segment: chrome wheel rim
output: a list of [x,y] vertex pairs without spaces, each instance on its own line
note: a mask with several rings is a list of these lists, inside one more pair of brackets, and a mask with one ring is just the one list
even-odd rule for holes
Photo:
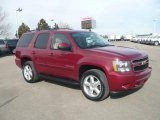
[[28,65],[27,64],[24,68],[24,76],[27,81],[33,80],[32,79],[33,75],[32,68]]
[[84,91],[87,95],[91,97],[95,97],[99,96],[99,95],[101,92],[101,86],[102,88],[100,80],[95,76],[91,75],[87,75],[89,76],[86,76],[83,83],[83,87]]

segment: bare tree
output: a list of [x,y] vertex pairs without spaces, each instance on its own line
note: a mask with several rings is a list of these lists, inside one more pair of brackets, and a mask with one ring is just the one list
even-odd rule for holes
[[8,37],[10,33],[9,32],[10,25],[5,22],[6,16],[5,11],[4,13],[1,7],[0,8],[0,37]]

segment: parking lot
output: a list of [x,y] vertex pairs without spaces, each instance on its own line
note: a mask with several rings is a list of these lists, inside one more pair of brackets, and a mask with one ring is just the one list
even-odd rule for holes
[[31,84],[25,82],[22,76],[21,70],[16,66],[14,61],[15,57],[14,55],[0,57],[0,120],[153,120],[160,120],[160,76],[159,78],[160,70],[160,46],[143,45],[143,44],[134,43],[127,41],[120,41],[116,42],[111,42],[118,46],[124,46],[138,49],[146,51],[149,55],[150,59],[150,64],[153,69],[151,77],[145,85],[144,87],[137,91],[130,94],[123,94],[112,97],[108,97],[106,100],[99,102],[94,102],[89,100],[84,97],[79,87],[80,86],[76,86],[68,85],[51,81],[42,81],[37,83]]

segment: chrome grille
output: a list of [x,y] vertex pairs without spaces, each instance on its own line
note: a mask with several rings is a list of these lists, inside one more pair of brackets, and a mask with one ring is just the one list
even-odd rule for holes
[[146,58],[143,58],[135,60],[132,61],[133,66],[133,70],[136,72],[146,70],[144,69],[148,68],[149,64],[149,60],[148,57],[144,57]]

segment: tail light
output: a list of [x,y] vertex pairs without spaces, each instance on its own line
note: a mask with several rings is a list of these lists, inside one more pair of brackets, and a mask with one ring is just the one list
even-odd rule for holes
[[21,52],[16,50],[15,55],[17,58],[20,58],[21,54]]

